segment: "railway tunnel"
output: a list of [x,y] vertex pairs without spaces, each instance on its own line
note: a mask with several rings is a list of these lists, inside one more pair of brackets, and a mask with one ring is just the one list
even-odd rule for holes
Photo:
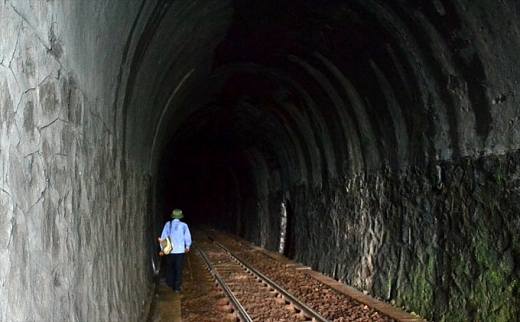
[[183,208],[189,225],[205,224],[226,231],[294,260],[367,293],[433,321],[513,321],[520,313],[520,113],[518,97],[520,70],[520,6],[517,1],[453,0],[411,1],[372,0],[290,1],[215,0],[47,1],[5,0],[0,5],[0,243],[0,321],[140,321],[158,263],[156,238],[173,207]]

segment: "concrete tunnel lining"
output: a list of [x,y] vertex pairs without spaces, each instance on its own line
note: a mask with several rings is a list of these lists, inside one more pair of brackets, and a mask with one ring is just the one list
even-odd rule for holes
[[[519,7],[514,0],[505,0],[492,6],[485,1],[437,0],[426,3],[379,0],[327,1],[251,1],[247,0],[95,2],[6,0],[0,7],[0,20],[6,23],[0,37],[0,211],[8,215],[0,217],[0,320],[139,320],[144,299],[154,276],[149,259],[156,261],[154,240],[172,206],[185,208],[188,222],[204,222],[245,238],[269,250],[280,251],[280,235],[287,234],[283,254],[332,277],[431,320],[512,320],[519,314],[520,292],[520,197],[518,186],[520,175],[520,120],[517,95],[520,72]],[[289,209],[286,233],[281,225],[282,204]]]

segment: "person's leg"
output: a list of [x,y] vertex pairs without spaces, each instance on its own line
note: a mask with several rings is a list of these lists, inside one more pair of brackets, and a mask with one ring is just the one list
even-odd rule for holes
[[185,254],[181,254],[175,254],[170,256],[174,256],[173,273],[173,290],[176,291],[180,291],[181,286],[182,282],[182,278],[184,261]]
[[166,283],[169,287],[173,288],[174,286],[174,255],[169,254],[171,255],[165,255],[164,257],[166,262],[165,263],[165,273]]

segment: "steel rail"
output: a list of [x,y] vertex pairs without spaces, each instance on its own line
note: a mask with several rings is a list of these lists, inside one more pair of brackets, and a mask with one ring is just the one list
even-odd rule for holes
[[228,297],[232,302],[236,309],[240,317],[244,321],[249,322],[253,322],[253,321],[246,311],[235,296],[213,266],[211,262],[202,249],[193,241],[193,244],[197,249],[204,260],[210,271],[214,276]]
[[297,298],[291,294],[254,268],[252,267],[236,256],[228,249],[224,246],[211,238],[208,238],[213,242],[227,252],[229,256],[233,258],[250,271],[260,279],[271,287],[279,293],[286,299],[294,305],[306,315],[311,318],[315,321],[328,322],[328,320],[302,302]]

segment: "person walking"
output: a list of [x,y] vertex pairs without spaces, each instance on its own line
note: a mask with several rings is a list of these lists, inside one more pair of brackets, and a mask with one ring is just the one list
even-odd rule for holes
[[[159,255],[165,257],[165,266],[166,284],[173,289],[173,291],[181,293],[182,276],[185,254],[188,253],[192,243],[191,234],[188,225],[185,223],[179,220],[184,217],[183,212],[179,209],[173,209],[171,217],[173,219],[165,224],[160,237],[158,239],[161,249]],[[167,238],[168,236],[174,246],[169,254],[164,254],[161,241]]]

